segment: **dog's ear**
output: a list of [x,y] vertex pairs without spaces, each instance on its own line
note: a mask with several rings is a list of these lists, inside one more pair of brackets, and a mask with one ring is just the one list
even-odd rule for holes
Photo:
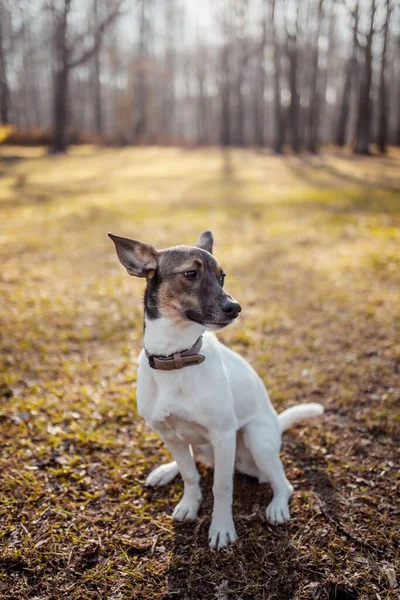
[[123,237],[108,233],[115,245],[118,257],[121,263],[126,269],[129,275],[140,277],[148,277],[152,275],[157,268],[158,262],[158,254],[156,250],[152,245],[148,245],[132,239]]
[[203,233],[202,233],[198,239],[195,245],[195,246],[205,250],[212,254],[213,248],[213,235],[211,231],[207,231]]

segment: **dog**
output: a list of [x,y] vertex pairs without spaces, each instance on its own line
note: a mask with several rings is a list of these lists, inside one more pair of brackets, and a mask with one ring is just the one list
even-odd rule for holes
[[144,299],[144,348],[139,357],[137,389],[138,412],[161,438],[172,455],[173,461],[156,468],[147,476],[147,486],[161,486],[171,482],[180,473],[184,483],[183,495],[172,514],[174,521],[187,522],[196,519],[202,500],[197,461],[214,467],[212,519],[209,534],[209,545],[215,549],[224,548],[237,539],[232,513],[233,475],[235,471],[257,478],[259,482],[270,482],[274,496],[266,509],[266,517],[273,524],[285,523],[290,519],[289,501],[294,489],[286,477],[280,457],[281,433],[300,420],[321,415],[324,409],[320,404],[312,403],[295,406],[277,414],[261,379],[245,359],[218,341],[213,332],[229,325],[238,317],[241,307],[224,288],[225,273],[213,255],[213,234],[209,230],[201,235],[194,246],[181,245],[158,251],[151,245],[109,233],[120,261],[130,275],[147,278]]

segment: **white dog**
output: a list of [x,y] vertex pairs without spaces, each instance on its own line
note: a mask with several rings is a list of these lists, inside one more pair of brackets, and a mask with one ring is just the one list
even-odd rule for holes
[[166,485],[180,472],[184,482],[184,494],[172,514],[175,521],[191,521],[196,519],[202,499],[196,460],[214,466],[214,505],[209,535],[210,547],[220,549],[235,541],[236,533],[232,515],[233,470],[256,477],[259,482],[269,482],[273,491],[273,498],[266,510],[267,519],[275,525],[290,520],[288,503],[293,490],[285,475],[280,457],[281,433],[295,422],[323,414],[323,406],[314,403],[291,407],[278,416],[271,403],[263,383],[251,366],[239,355],[220,343],[211,331],[225,327],[237,317],[242,308],[223,288],[225,275],[212,254],[213,238],[211,232],[204,232],[194,246],[177,246],[158,252],[153,246],[110,234],[121,262],[130,274],[148,279],[144,300],[144,348],[139,359],[137,398],[139,411],[149,425],[163,440],[174,460],[153,470],[145,482],[150,486]]

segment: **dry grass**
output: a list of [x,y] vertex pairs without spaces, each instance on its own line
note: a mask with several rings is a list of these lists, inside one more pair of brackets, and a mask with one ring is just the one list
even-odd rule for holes
[[[48,158],[42,149],[0,148],[0,321],[0,425],[2,429],[0,508],[1,514],[0,599],[91,599],[247,599],[393,600],[399,596],[394,573],[398,562],[399,498],[396,477],[398,469],[400,378],[400,153],[392,150],[386,158],[357,158],[331,152],[314,159],[278,158],[240,150],[224,156],[217,150],[197,151],[149,148],[118,150],[75,149],[68,157]],[[205,501],[196,525],[173,526],[169,516],[183,489],[180,480],[164,490],[150,491],[143,487],[145,473],[167,456],[158,438],[148,430],[135,411],[136,363],[141,344],[141,283],[125,275],[105,234],[108,230],[149,241],[160,247],[193,241],[204,228],[214,230],[217,256],[228,274],[226,285],[244,307],[242,319],[219,336],[249,359],[264,378],[277,409],[308,400],[320,400],[328,410],[321,422],[299,426],[285,436],[283,458],[289,478],[295,487],[290,524],[276,529],[265,522],[264,511],[271,491],[246,477],[235,477],[234,513],[240,540],[226,552],[210,552],[206,542],[212,499],[210,473],[204,472]]]

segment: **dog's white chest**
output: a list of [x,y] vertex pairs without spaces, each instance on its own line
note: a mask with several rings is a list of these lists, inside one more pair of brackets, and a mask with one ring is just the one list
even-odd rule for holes
[[194,408],[193,403],[188,404],[188,399],[177,395],[171,396],[163,394],[159,394],[148,404],[145,418],[150,426],[164,437],[173,441],[180,441],[189,444],[201,444],[208,440],[207,429],[201,422],[201,417]]
[[[200,444],[208,441],[207,414],[209,413],[207,400],[199,391],[199,384],[196,380],[196,373],[185,369],[177,373],[156,373],[149,371],[146,364],[139,374],[138,399],[138,407],[140,412],[152,429],[158,432],[163,437],[172,441],[179,441],[188,444]],[[142,384],[146,382],[146,374],[150,377],[146,385]]]
[[174,414],[170,414],[161,421],[157,421],[153,423],[153,427],[157,430],[167,439],[174,441],[180,441],[191,445],[204,443],[208,441],[207,429],[199,423],[182,418]]

